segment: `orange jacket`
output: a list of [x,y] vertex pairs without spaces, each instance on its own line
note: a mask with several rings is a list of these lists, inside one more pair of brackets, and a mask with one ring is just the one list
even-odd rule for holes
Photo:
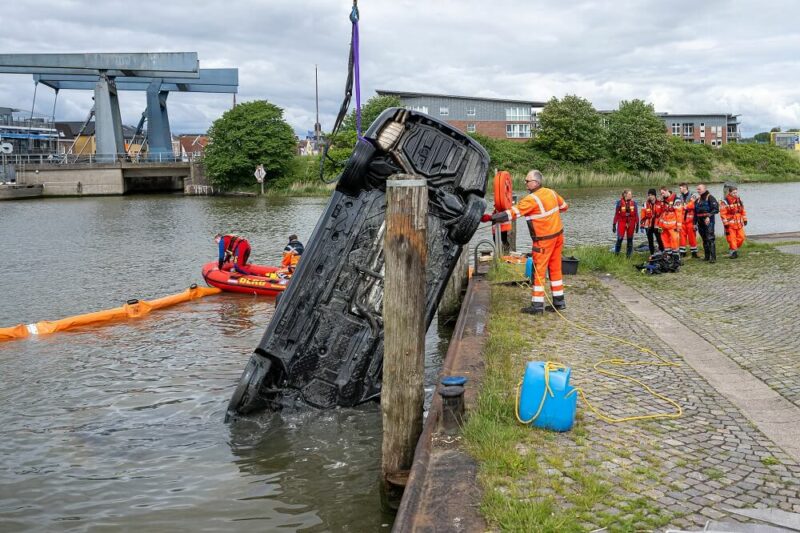
[[740,199],[729,194],[720,203],[720,217],[725,228],[740,229],[744,227],[744,224],[747,220],[746,211]]
[[525,217],[533,241],[546,240],[560,235],[563,231],[563,224],[559,213],[567,211],[568,206],[562,197],[552,189],[541,187],[524,197],[515,205],[505,211],[492,215],[493,222],[503,222],[521,217]]
[[688,193],[685,195],[681,194],[679,197],[683,204],[683,223],[693,225],[695,216],[695,202],[696,196],[692,194]]
[[649,228],[657,227],[656,223],[663,210],[664,205],[662,201],[656,199],[654,203],[646,200],[642,206],[641,212],[640,227]]
[[656,222],[656,227],[660,228],[663,230],[674,230],[681,231],[683,220],[683,207],[680,198],[679,200],[674,193],[663,202],[663,209],[659,217]]

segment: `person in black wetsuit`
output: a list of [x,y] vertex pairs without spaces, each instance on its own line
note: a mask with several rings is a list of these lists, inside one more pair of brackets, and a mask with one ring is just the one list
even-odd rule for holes
[[695,202],[695,217],[694,221],[703,243],[704,251],[704,260],[714,263],[716,262],[716,254],[715,235],[714,231],[715,225],[715,215],[719,213],[719,203],[707,189],[703,183],[697,185],[697,191],[698,197]]

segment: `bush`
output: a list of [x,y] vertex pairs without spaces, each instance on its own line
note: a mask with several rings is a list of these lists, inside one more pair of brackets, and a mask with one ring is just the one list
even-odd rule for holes
[[668,144],[669,146],[669,166],[668,171],[673,177],[677,176],[679,168],[693,174],[700,179],[706,180],[710,177],[715,157],[715,150],[709,146],[702,144],[687,143],[682,138],[674,136],[669,136]]
[[589,101],[574,95],[567,95],[562,99],[552,98],[545,106],[539,116],[539,128],[535,138],[535,144],[553,158],[561,161],[584,162],[597,160],[607,154],[606,141],[606,132],[602,125],[601,118]]
[[653,106],[641,100],[621,101],[618,110],[609,116],[609,146],[612,153],[633,170],[647,170],[651,171],[664,168],[669,154],[668,140],[663,120],[656,115]]
[[787,177],[792,176],[800,176],[800,160],[788,150],[780,148],[774,145],[762,144],[726,144],[718,150],[721,160],[729,161],[741,170],[762,174]]

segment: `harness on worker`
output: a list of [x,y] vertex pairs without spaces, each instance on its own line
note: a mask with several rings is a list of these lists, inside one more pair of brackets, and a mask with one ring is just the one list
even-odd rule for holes
[[[345,88],[345,94],[333,127],[327,139],[334,139],[340,128],[348,112],[354,88],[356,97],[356,126],[358,141],[363,140],[361,129],[360,75],[359,56],[359,31],[358,27],[359,15],[357,0],[353,0],[353,5],[349,16],[352,26],[348,65],[348,71]],[[335,168],[342,168],[346,161],[336,161],[329,155],[330,143],[326,140],[323,144],[320,160],[319,175],[321,181],[326,184],[334,183],[338,178],[329,181],[324,178],[325,161],[329,161]]]

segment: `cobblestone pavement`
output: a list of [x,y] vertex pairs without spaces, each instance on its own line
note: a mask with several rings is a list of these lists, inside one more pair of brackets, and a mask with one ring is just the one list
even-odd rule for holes
[[[685,412],[681,418],[611,424],[601,421],[580,402],[577,426],[570,433],[558,434],[531,430],[530,441],[518,444],[519,455],[537,454],[539,469],[526,477],[514,479],[510,496],[532,501],[551,500],[557,513],[574,511],[576,507],[585,506],[577,515],[586,531],[600,526],[619,531],[662,530],[668,527],[701,527],[709,520],[741,521],[725,512],[724,507],[771,507],[800,513],[800,466],[759,432],[728,400],[721,396],[688,365],[673,367],[626,367],[620,372],[642,380],[659,392],[679,402]],[[511,358],[521,368],[526,360],[554,360],[572,367],[573,382],[583,388],[589,400],[604,412],[615,417],[672,412],[672,406],[651,396],[637,385],[598,374],[592,367],[598,360],[612,356],[631,360],[655,360],[637,349],[573,327],[552,313],[538,318],[520,314],[519,325],[537,339]],[[565,279],[569,319],[603,333],[623,337],[648,347],[669,360],[680,363],[680,359],[592,276],[570,276]],[[496,287],[498,301],[526,304],[525,290],[518,288]],[[774,330],[769,340],[772,346],[780,345]]]
[[780,252],[766,247],[745,248],[737,261],[722,258],[714,265],[689,258],[679,273],[652,277],[642,276],[627,280],[665,310],[714,345],[722,352],[795,405],[800,406],[800,329],[797,324],[800,317],[800,257]]

